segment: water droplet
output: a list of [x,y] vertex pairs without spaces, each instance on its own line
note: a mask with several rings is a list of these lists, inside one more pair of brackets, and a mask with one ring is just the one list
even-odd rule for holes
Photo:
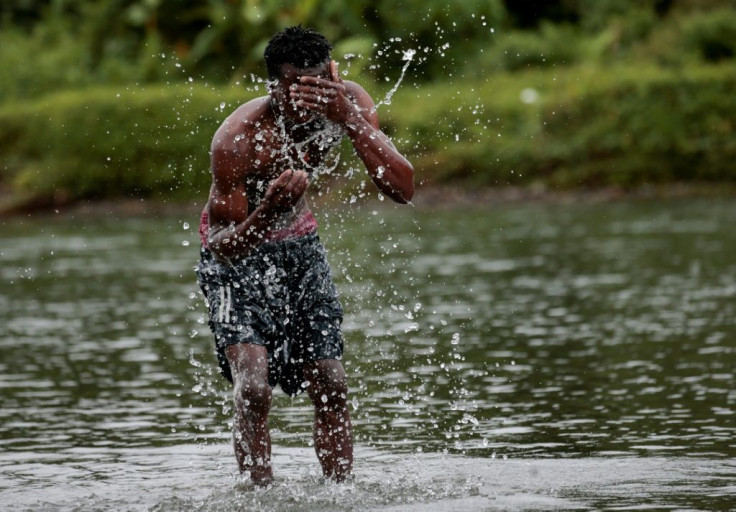
[[194,358],[193,351],[190,351],[189,361],[190,365],[194,366],[195,367],[201,367],[202,365],[201,363]]
[[531,88],[524,88],[520,93],[519,97],[522,102],[526,104],[531,104],[536,103],[539,99],[539,93],[535,89]]

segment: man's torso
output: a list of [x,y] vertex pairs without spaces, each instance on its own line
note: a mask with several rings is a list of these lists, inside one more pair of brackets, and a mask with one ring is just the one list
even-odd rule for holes
[[[289,126],[275,117],[268,97],[263,97],[253,101],[258,102],[256,108],[250,109],[241,121],[236,118],[230,131],[238,149],[243,155],[245,167],[242,174],[248,199],[249,212],[253,211],[260,203],[271,181],[288,169],[303,170],[314,176],[324,169],[326,157],[329,151],[339,143],[343,135],[342,129],[322,119],[318,119],[301,126]],[[304,215],[308,210],[307,202],[303,198],[292,212],[276,222],[274,228],[280,229],[287,226],[294,220]]]
[[[328,153],[343,139],[344,129],[323,119],[316,118],[302,125],[289,125],[275,116],[269,97],[265,96],[251,101],[241,106],[225,120],[216,137],[220,137],[214,150],[233,151],[241,155],[242,165],[236,177],[242,181],[248,201],[248,214],[252,213],[261,202],[272,180],[287,170],[304,170],[314,177],[327,168],[326,161]],[[302,197],[293,209],[274,221],[264,240],[278,240],[316,230],[316,223],[307,203],[306,197]],[[200,230],[205,245],[209,222],[206,207],[200,222]]]

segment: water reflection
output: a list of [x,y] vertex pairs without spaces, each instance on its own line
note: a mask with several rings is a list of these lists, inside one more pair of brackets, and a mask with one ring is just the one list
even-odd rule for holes
[[[687,455],[715,460],[734,456],[736,263],[734,259],[736,208],[727,201],[687,202],[527,206],[458,212],[371,210],[323,219],[322,231],[347,311],[345,328],[356,440],[359,446],[402,452],[446,453],[484,458]],[[224,447],[229,441],[229,391],[215,369],[210,336],[192,274],[197,236],[178,216],[155,219],[23,221],[2,226],[0,317],[0,442],[2,467],[30,452],[41,461],[89,456],[72,452],[82,448],[102,458],[122,449],[149,449],[206,443]],[[275,444],[288,447],[309,445],[312,417],[306,399],[277,395],[272,422]]]
[[[732,429],[728,419],[733,407],[734,262],[724,258],[735,239],[725,226],[734,211],[676,204],[663,211],[643,205],[609,205],[603,208],[576,207],[522,208],[509,212],[481,212],[469,223],[469,214],[445,215],[439,220],[424,219],[403,229],[406,237],[419,225],[422,235],[410,239],[406,252],[415,254],[413,268],[401,279],[389,282],[385,297],[399,296],[405,310],[384,310],[370,290],[385,286],[380,269],[362,276],[363,287],[349,288],[357,315],[356,341],[366,335],[373,340],[361,346],[356,358],[363,404],[362,418],[373,425],[367,441],[388,437],[390,442],[441,450],[489,454],[495,451],[538,456],[567,454],[667,452],[729,454]],[[372,241],[368,235],[352,250],[367,252],[387,234],[378,228]],[[371,324],[369,333],[359,328]],[[459,333],[459,344],[451,341]]]

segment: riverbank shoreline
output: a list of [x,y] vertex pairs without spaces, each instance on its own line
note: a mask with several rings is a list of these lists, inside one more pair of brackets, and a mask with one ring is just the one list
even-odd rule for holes
[[[418,187],[411,205],[424,210],[443,210],[536,204],[608,203],[624,200],[671,199],[698,199],[716,197],[736,197],[736,184],[710,183],[678,183],[662,185],[643,186],[633,189],[624,189],[616,187],[554,190],[543,187],[493,187],[471,188],[465,186],[435,185]],[[65,217],[121,217],[180,214],[188,216],[197,215],[204,205],[206,197],[199,200],[168,200],[164,198],[126,198],[68,201],[63,198],[34,198],[26,200],[12,197],[0,190],[0,219],[40,217],[61,215]],[[310,202],[317,208],[361,207],[369,204],[379,206],[393,203],[377,200],[375,195],[344,202],[345,191],[331,196],[310,196]]]

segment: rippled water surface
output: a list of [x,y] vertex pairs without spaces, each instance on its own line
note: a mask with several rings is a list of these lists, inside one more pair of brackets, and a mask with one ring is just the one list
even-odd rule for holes
[[431,211],[379,205],[326,213],[321,218],[321,231],[345,307],[346,365],[349,374],[357,450],[355,482],[340,487],[321,482],[311,447],[311,410],[305,396],[292,399],[276,392],[271,420],[277,481],[271,489],[255,490],[236,476],[230,445],[230,392],[215,368],[210,335],[192,270],[197,256],[196,214],[124,219],[103,216],[5,220],[0,227],[0,468],[0,508],[39,510],[539,510],[604,509],[729,510],[736,506],[736,392],[734,384],[736,321],[736,202],[721,199],[622,202],[603,204],[501,206],[459,211]]

